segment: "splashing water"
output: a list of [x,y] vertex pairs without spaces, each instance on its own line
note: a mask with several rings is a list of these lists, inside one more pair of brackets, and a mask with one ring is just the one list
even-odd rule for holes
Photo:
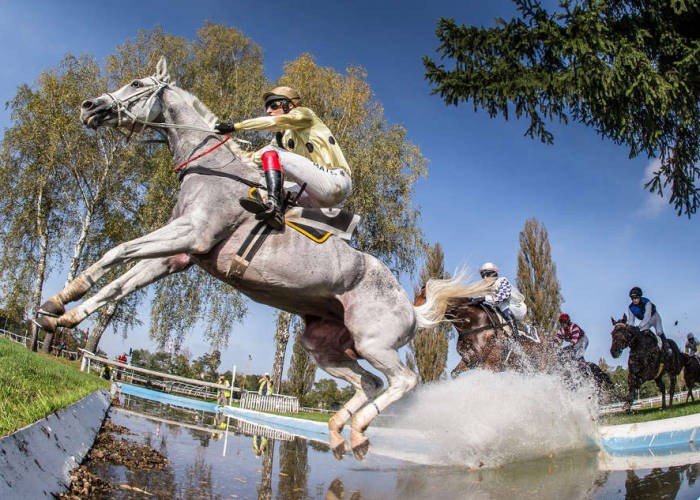
[[392,408],[389,428],[378,429],[376,435],[371,435],[374,451],[406,460],[433,465],[457,465],[471,467],[494,467],[512,462],[532,459],[590,446],[597,441],[598,402],[593,387],[587,384],[573,390],[564,385],[560,376],[539,373],[533,374],[472,370],[457,379],[419,387],[409,398]]

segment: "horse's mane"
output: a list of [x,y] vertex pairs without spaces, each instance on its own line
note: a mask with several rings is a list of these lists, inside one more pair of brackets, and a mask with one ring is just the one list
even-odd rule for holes
[[[214,125],[218,122],[217,116],[198,98],[187,90],[181,88],[171,84],[171,88],[175,89],[190,107],[191,107],[202,117],[209,127],[213,129]],[[256,165],[244,150],[234,141],[228,141],[223,145],[226,147],[247,166],[257,168]]]

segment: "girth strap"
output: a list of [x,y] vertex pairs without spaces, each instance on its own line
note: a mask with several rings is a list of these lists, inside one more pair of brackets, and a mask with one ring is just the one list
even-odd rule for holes
[[234,257],[226,277],[234,277],[241,278],[247,269],[254,256],[272,231],[272,228],[263,221],[260,221],[254,226]]

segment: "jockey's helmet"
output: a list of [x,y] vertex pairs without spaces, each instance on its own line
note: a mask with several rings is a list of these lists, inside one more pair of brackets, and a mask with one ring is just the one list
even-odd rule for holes
[[482,278],[491,277],[498,277],[498,269],[496,265],[490,262],[485,262],[481,267],[479,271]]
[[263,99],[266,107],[275,101],[282,101],[285,112],[288,112],[288,103],[286,107],[284,104],[291,102],[296,106],[300,106],[301,99],[299,93],[293,88],[286,86],[279,86],[263,94]]
[[694,339],[694,337],[693,333],[688,333],[687,335],[687,339],[690,340],[690,339]]
[[570,317],[568,314],[564,313],[563,312],[560,316],[558,321],[561,322],[571,322]]
[[643,294],[643,293],[640,287],[635,286],[630,290],[629,295],[630,298],[641,298]]

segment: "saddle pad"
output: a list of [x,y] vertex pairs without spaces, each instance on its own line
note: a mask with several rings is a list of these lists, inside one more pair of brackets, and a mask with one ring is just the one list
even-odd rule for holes
[[351,239],[353,233],[360,221],[360,216],[346,210],[338,209],[307,208],[301,207],[293,207],[286,212],[285,217],[288,224],[293,227],[290,223],[300,227],[307,227],[315,229],[319,234],[331,233],[347,241]]
[[322,243],[326,241],[333,233],[329,231],[322,231],[313,227],[297,222],[293,222],[286,220],[285,222],[287,226],[298,231],[303,235],[318,243]]

